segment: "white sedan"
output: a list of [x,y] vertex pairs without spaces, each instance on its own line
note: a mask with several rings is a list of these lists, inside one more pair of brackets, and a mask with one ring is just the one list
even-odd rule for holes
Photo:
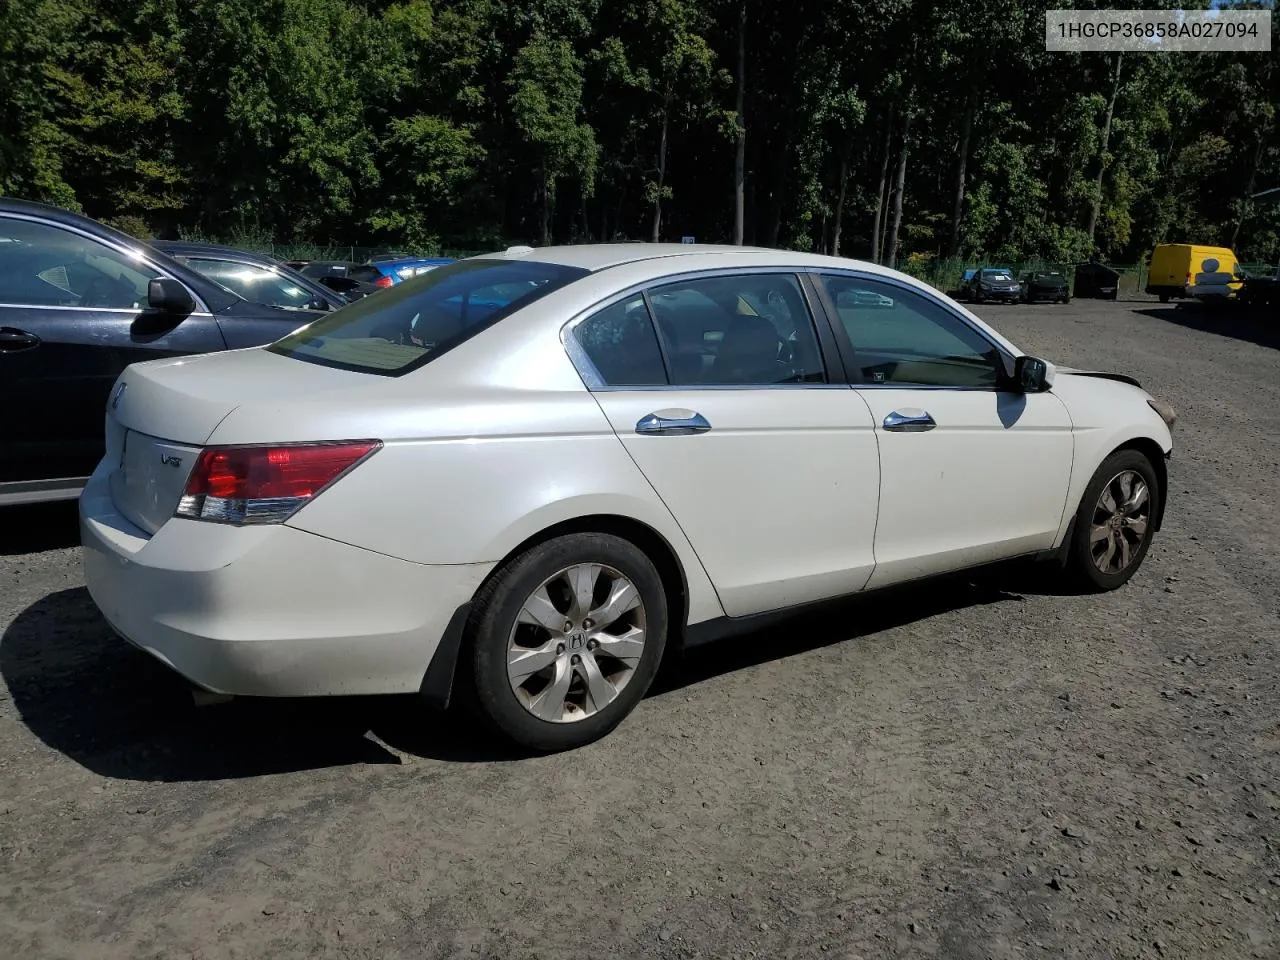
[[1126,378],[1061,369],[1024,353],[962,307],[905,274],[852,260],[752,248],[626,244],[511,250],[446,266],[349,305],[266,347],[135,364],[119,378],[107,406],[107,452],[80,499],[86,583],[114,629],[205,690],[234,695],[284,696],[413,693],[440,707],[463,695],[502,733],[536,750],[568,749],[605,735],[638,704],[666,653],[760,623],[761,615],[1014,557],[1053,559],[1085,589],[1116,589],[1137,571],[1164,513],[1173,412]]

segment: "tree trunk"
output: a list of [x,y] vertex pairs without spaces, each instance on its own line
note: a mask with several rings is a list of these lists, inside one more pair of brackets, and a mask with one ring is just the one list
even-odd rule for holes
[[672,93],[669,87],[664,97],[661,119],[661,130],[657,161],[657,189],[654,201],[651,241],[656,244],[660,241],[661,231],[662,205],[662,193],[665,182],[665,176],[668,144],[669,112]]
[[895,187],[892,216],[887,243],[887,251],[885,265],[892,269],[895,265],[898,249],[899,237],[903,208],[905,178],[910,142],[909,134],[912,118],[911,111],[907,110],[903,123],[902,137],[895,178]]
[[770,194],[767,247],[775,248],[779,246],[782,226],[786,185],[788,181],[790,154],[792,139],[791,131],[788,125],[784,132],[783,148],[778,151],[776,173]]
[[948,256],[952,258],[958,257],[960,250],[960,234],[963,217],[966,182],[966,169],[970,141],[978,103],[977,88],[971,88],[962,127],[958,151],[958,161],[953,208],[952,228]]
[[839,175],[839,186],[836,207],[835,206],[831,246],[831,256],[839,256],[839,252],[842,229],[842,221],[847,194],[848,164],[847,157],[842,157]]
[[543,246],[549,246],[551,242],[551,189],[549,181],[544,172],[542,188],[541,223],[541,242]]
[[1094,245],[1097,222],[1099,218],[1102,199],[1102,185],[1107,164],[1106,157],[1109,146],[1109,139],[1115,105],[1120,84],[1122,53],[1117,51],[1113,76],[1113,85],[1105,116],[1100,151],[1098,172],[1095,181],[1093,198],[1087,233],[1091,246]]
[[744,238],[745,190],[745,144],[746,138],[744,108],[746,56],[745,47],[745,34],[747,18],[747,9],[746,0],[742,0],[739,7],[736,110],[738,124],[734,173],[735,199],[734,244],[743,246]]
[[1262,157],[1263,147],[1263,140],[1259,137],[1244,194],[1244,203],[1241,208],[1241,213],[1234,227],[1229,246],[1235,250],[1249,204],[1253,201],[1249,200],[1255,191],[1257,171]]
[[877,264],[880,260],[883,214],[886,204],[886,191],[888,183],[889,160],[892,141],[892,131],[894,115],[894,105],[891,101],[885,123],[885,132],[877,196],[877,205],[873,223],[871,244],[871,260]]

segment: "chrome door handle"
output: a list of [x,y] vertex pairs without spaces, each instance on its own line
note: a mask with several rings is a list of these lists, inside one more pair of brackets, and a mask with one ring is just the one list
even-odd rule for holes
[[[701,414],[691,411],[662,411],[648,414],[636,423],[635,432],[642,435],[684,435],[705,433],[711,429],[711,425]],[[675,413],[688,414],[684,416],[663,416]]]
[[897,432],[924,432],[936,428],[936,423],[928,411],[918,410],[903,411],[899,410],[890,413],[883,421],[883,427],[886,431]]

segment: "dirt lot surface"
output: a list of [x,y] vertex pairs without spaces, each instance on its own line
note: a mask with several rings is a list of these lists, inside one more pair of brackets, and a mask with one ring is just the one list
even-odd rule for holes
[[1011,573],[887,594],[702,652],[607,740],[573,754],[531,759],[502,754],[454,720],[427,721],[399,700],[229,704],[195,709],[181,681],[110,635],[83,590],[70,506],[3,514],[0,579],[0,956],[18,958],[709,957],[1280,957],[1280,739],[1276,650],[1280,628],[1280,337],[1151,305],[1078,302],[1067,306],[986,307],[983,314],[1027,349],[1064,364],[1131,372],[1180,411],[1169,515],[1144,567],[1129,587],[1097,599],[1047,594]]

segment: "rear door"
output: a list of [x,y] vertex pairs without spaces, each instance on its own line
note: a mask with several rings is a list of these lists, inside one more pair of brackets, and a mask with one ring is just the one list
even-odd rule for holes
[[835,354],[829,330],[819,335],[802,279],[789,272],[735,272],[698,275],[627,294],[575,325],[571,334],[575,361],[623,444],[688,536],[730,616],[742,616],[857,591],[865,585],[874,565],[872,550],[879,486],[879,468],[873,424],[865,401],[829,373],[824,359]]
[[70,490],[91,472],[104,451],[104,412],[112,383],[130,363],[154,358],[224,349],[225,344],[216,322],[198,301],[197,311],[186,317],[158,317],[144,312],[149,281],[164,274],[137,256],[67,226],[26,215],[0,216],[0,411],[0,484],[26,484],[25,488],[10,487],[8,493],[23,489],[49,490],[65,479]]

